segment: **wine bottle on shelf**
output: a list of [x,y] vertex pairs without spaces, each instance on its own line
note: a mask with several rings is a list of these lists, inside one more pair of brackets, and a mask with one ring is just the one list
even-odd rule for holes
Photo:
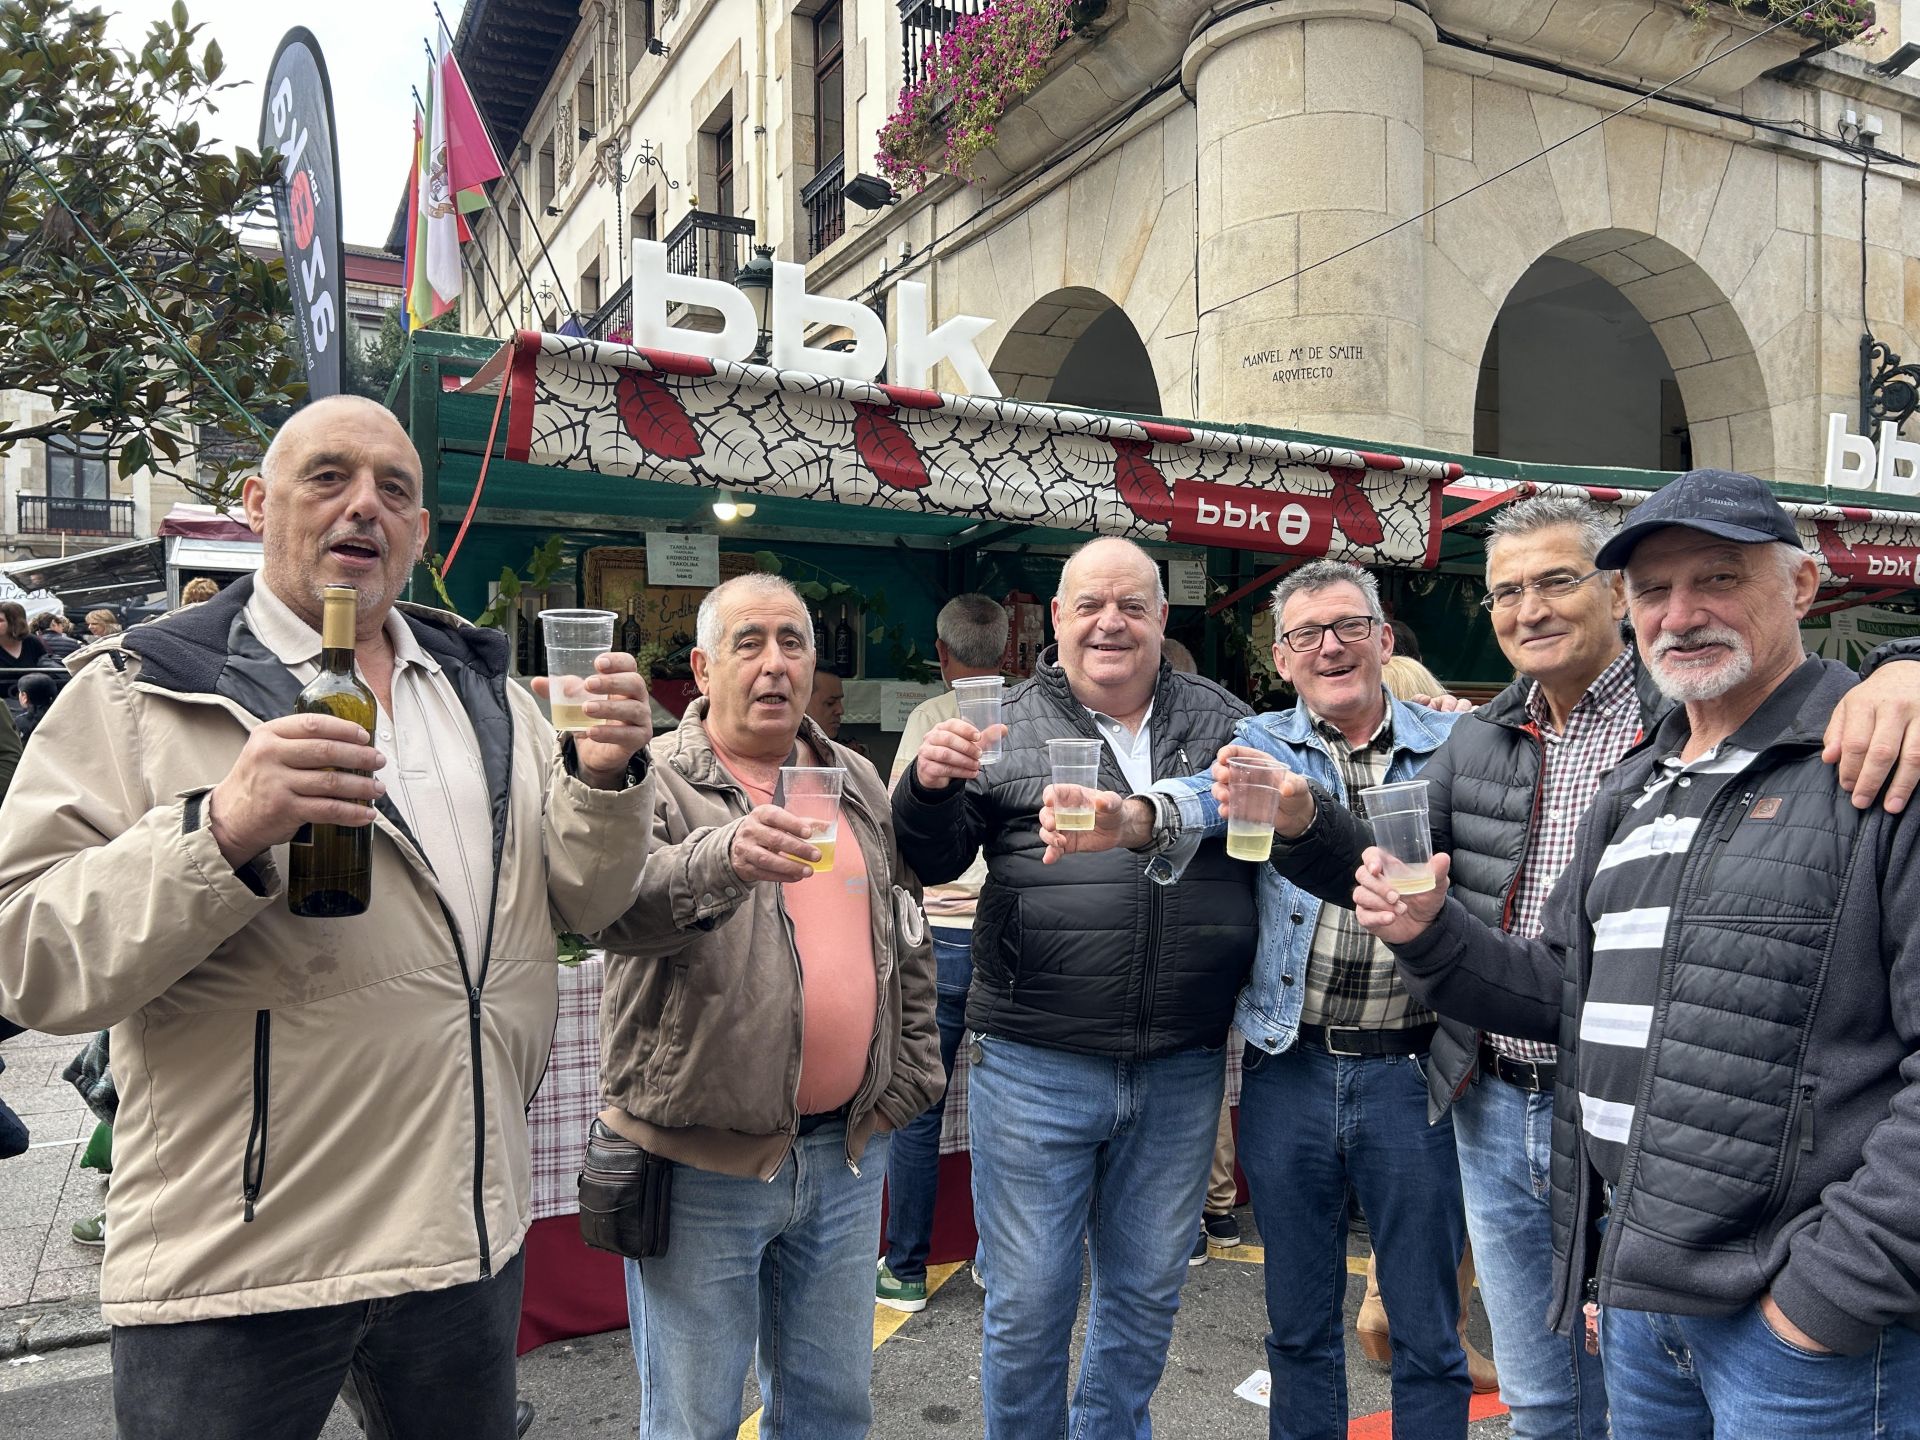
[[812,617],[816,666],[831,668],[833,662],[832,641],[823,608],[812,611]]
[[637,596],[629,597],[626,616],[621,626],[618,641],[618,649],[633,656],[638,661],[643,642],[642,628],[636,614]]
[[[287,891],[290,912],[306,918],[342,918],[366,912],[371,896],[371,826],[355,827],[316,823],[302,827],[289,847]],[[295,712],[333,715],[362,726],[370,738],[375,732],[377,711],[374,696],[353,670],[357,592],[349,586],[327,586],[323,593],[323,613],[321,671],[301,692],[295,703]]]
[[843,601],[839,620],[834,630],[832,671],[841,678],[852,678],[856,672],[856,649],[854,633],[849,620],[848,607]]

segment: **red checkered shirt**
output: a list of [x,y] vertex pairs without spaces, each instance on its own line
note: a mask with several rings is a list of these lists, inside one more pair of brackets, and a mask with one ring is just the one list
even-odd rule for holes
[[[1564,731],[1554,731],[1545,695],[1537,682],[1531,687],[1525,708],[1543,744],[1543,770],[1534,823],[1523,859],[1514,900],[1511,933],[1530,939],[1541,934],[1546,900],[1574,853],[1577,825],[1590,806],[1602,780],[1640,736],[1641,720],[1635,685],[1635,659],[1625,651],[1598,676],[1569,714]],[[1543,1062],[1557,1058],[1554,1045],[1492,1034],[1488,1038],[1499,1052],[1520,1060]]]

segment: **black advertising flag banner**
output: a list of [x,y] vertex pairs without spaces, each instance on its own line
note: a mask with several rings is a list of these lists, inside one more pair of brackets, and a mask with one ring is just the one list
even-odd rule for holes
[[280,151],[284,158],[284,173],[272,192],[294,311],[296,333],[305,364],[309,401],[340,393],[342,387],[343,273],[338,156],[329,81],[318,42],[307,29],[297,26],[286,33],[270,66],[261,121],[260,146]]

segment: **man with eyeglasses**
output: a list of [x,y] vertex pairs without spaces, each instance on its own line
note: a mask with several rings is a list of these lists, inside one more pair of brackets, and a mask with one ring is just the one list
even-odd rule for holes
[[[1397,1440],[1460,1440],[1466,1430],[1472,1383],[1458,1332],[1457,1270],[1465,1238],[1452,1125],[1427,1122],[1423,1063],[1437,1027],[1433,1013],[1409,999],[1386,948],[1361,929],[1345,904],[1323,902],[1283,877],[1289,845],[1276,839],[1275,864],[1258,870],[1260,931],[1254,971],[1236,1001],[1235,1024],[1245,1038],[1239,1152],[1269,1263],[1265,1266],[1272,1440],[1336,1440],[1348,1432],[1344,1334],[1345,1222],[1349,1186],[1357,1192],[1372,1233],[1394,1350],[1392,1404]],[[1357,790],[1418,775],[1459,717],[1391,699],[1382,683],[1382,666],[1394,649],[1373,576],[1353,565],[1322,560],[1295,569],[1274,591],[1275,666],[1301,697],[1294,709],[1247,718],[1235,728],[1235,743],[1277,758],[1312,781],[1328,803],[1357,804]],[[1144,796],[1101,795],[1094,832],[1060,832],[1045,809],[1040,824],[1051,858],[1120,844],[1163,851],[1148,872],[1172,884],[1203,837],[1225,832],[1204,774],[1158,783]],[[1291,810],[1307,804],[1304,790],[1286,802]]]

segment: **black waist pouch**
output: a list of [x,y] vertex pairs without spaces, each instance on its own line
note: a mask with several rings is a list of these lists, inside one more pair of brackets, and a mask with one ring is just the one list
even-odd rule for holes
[[579,1217],[582,1239],[589,1246],[634,1259],[657,1257],[667,1252],[674,1162],[648,1152],[596,1119],[591,1124],[583,1168],[578,1181]]

